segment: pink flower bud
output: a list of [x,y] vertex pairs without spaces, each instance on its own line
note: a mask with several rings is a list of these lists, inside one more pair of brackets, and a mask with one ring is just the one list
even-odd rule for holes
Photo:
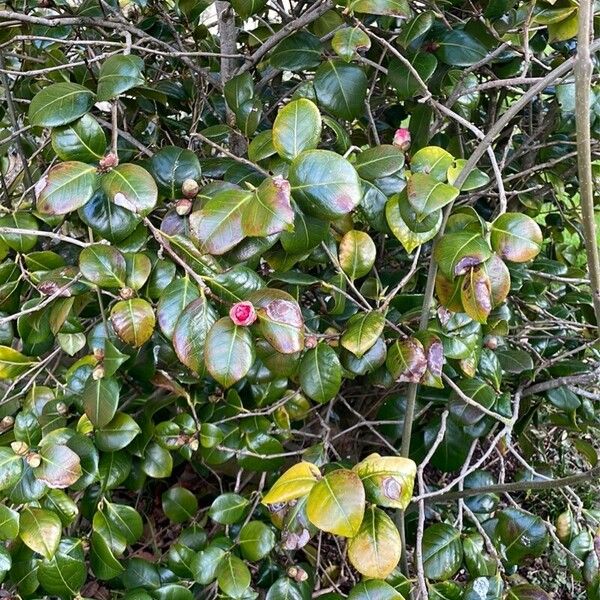
[[393,140],[393,144],[405,153],[410,147],[411,141],[411,137],[410,132],[407,128],[399,128],[395,133]]
[[251,302],[243,301],[234,304],[230,310],[229,315],[236,326],[248,326],[255,322],[257,318],[257,315]]

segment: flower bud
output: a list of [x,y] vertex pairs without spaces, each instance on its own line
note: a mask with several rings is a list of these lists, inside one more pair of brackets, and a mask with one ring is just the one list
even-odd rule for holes
[[32,452],[30,452],[26,457],[26,461],[31,468],[36,468],[40,466],[41,462],[41,457],[38,453]]
[[110,152],[102,158],[99,162],[98,168],[101,172],[105,172],[119,165],[119,159],[117,155],[112,152]]
[[406,152],[410,148],[411,140],[411,136],[410,131],[406,128],[399,128],[395,133],[393,140],[393,145],[397,146],[401,151]]
[[99,365],[94,368],[94,369],[92,373],[92,377],[94,380],[98,380],[103,378],[105,374],[105,369],[103,365]]
[[23,441],[15,441],[11,443],[11,448],[15,454],[17,454],[21,456],[25,456],[28,452],[29,448],[28,444]]
[[98,361],[102,361],[103,360],[105,356],[105,352],[103,348],[94,348],[93,351],[94,358]]
[[187,198],[184,198],[177,201],[175,205],[175,209],[176,213],[180,216],[185,216],[190,213],[192,208],[192,204],[191,200]]
[[255,310],[251,302],[243,301],[234,304],[230,310],[229,315],[236,326],[248,326],[255,322],[257,318]]
[[189,178],[183,181],[182,188],[182,193],[185,198],[192,198],[196,197],[200,189],[198,183],[193,179]]
[[308,335],[306,336],[305,337],[305,341],[304,345],[306,349],[310,349],[315,348],[317,344],[317,340],[316,336],[312,335]]
[[14,421],[15,421],[14,417],[8,415],[4,417],[3,417],[1,421],[0,422],[0,433],[2,433],[8,430],[14,425]]
[[193,452],[195,452],[198,450],[199,446],[199,442],[197,438],[194,438],[190,440],[188,445]]
[[495,350],[498,346],[498,338],[495,336],[489,336],[484,339],[484,344],[487,348],[491,350]]
[[57,413],[61,416],[65,416],[68,414],[69,410],[67,404],[63,402],[57,402],[56,407]]
[[125,287],[121,289],[119,293],[120,297],[124,300],[128,300],[133,298],[135,294],[133,289],[129,287]]

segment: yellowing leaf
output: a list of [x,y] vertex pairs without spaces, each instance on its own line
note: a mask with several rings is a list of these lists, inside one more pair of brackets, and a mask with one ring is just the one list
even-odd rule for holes
[[303,461],[293,466],[284,473],[275,483],[270,490],[264,497],[262,501],[263,504],[271,504],[289,501],[300,497],[310,492],[313,487],[321,476],[320,472],[317,466],[311,463]]

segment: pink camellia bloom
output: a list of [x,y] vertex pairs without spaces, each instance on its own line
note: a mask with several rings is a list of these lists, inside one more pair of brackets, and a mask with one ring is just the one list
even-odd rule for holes
[[257,317],[253,304],[247,301],[243,301],[234,304],[230,310],[229,315],[236,326],[248,326],[252,324],[256,321]]
[[393,140],[393,144],[405,152],[409,149],[411,142],[411,138],[410,131],[406,128],[399,128],[395,133]]

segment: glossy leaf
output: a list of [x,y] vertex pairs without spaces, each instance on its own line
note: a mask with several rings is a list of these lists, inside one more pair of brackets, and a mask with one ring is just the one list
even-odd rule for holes
[[136,348],[142,345],[151,338],[155,325],[155,315],[151,305],[147,301],[140,298],[136,298],[129,300],[118,301],[112,308],[110,317],[113,328],[120,339],[125,343]]
[[369,507],[365,512],[364,518],[358,532],[348,543],[348,556],[353,566],[365,577],[384,579],[395,569],[400,559],[401,551],[401,544],[400,535],[396,526],[389,516],[379,508]]
[[68,124],[76,120],[89,111],[93,104],[95,96],[92,91],[85,87],[74,83],[61,82],[45,87],[34,96],[29,107],[29,120],[32,125],[46,127],[55,127]]
[[29,548],[45,557],[46,559],[51,560],[58,548],[61,537],[61,523],[56,514],[50,511],[38,508],[31,508],[27,507],[21,512],[20,521],[20,528],[19,535],[21,539]]
[[306,507],[308,519],[318,528],[333,534],[351,538],[358,534],[363,519],[365,508],[365,493],[363,485],[358,475],[348,469],[339,469],[324,476],[310,491]]
[[350,212],[359,204],[362,194],[359,178],[354,168],[347,160],[332,152],[324,150],[307,150],[298,155],[292,162],[290,166],[289,177],[293,197],[307,214],[326,219],[334,219]]
[[530,217],[520,213],[504,213],[493,222],[491,232],[491,241],[492,247],[498,254],[503,259],[518,263],[527,262],[537,256],[541,249],[542,235],[540,228]]
[[283,473],[263,498],[263,504],[273,504],[293,500],[305,495],[310,491],[320,478],[320,471],[314,464],[302,461],[296,464]]
[[300,99],[291,102],[279,110],[273,125],[272,138],[274,148],[281,157],[290,161],[303,151],[317,147],[321,133],[321,117],[318,109],[314,103],[307,99]]
[[320,403],[325,403],[334,398],[341,387],[342,377],[341,366],[337,355],[333,349],[325,343],[319,343],[316,347],[307,351],[300,364],[299,371],[300,386],[305,394],[312,399]]
[[92,197],[97,180],[95,168],[82,162],[70,161],[61,163],[53,167],[36,185],[37,210],[42,214],[51,215],[62,215],[78,209],[85,204]]
[[143,69],[143,61],[140,57],[132,55],[118,55],[110,57],[103,62],[100,70],[98,82],[97,97],[98,101],[105,101],[114,98],[130,89],[144,84]]
[[229,317],[224,317],[215,323],[208,332],[205,344],[205,358],[207,371],[216,381],[224,387],[230,387],[244,377],[248,372],[254,361],[255,356],[253,340],[248,328],[235,325]]

